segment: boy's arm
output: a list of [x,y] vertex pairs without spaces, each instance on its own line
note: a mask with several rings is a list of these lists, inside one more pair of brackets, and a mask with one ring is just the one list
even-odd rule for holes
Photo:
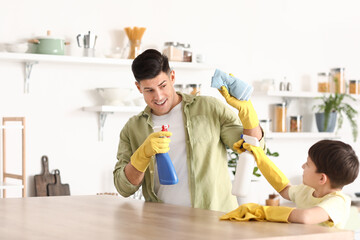
[[304,209],[294,209],[290,214],[288,220],[288,222],[296,223],[311,224],[316,224],[324,222],[330,219],[329,215],[328,214],[323,208],[317,206],[315,207]]
[[287,200],[291,200],[289,196],[289,189],[291,186],[290,182],[283,190],[279,192],[279,193],[283,198]]

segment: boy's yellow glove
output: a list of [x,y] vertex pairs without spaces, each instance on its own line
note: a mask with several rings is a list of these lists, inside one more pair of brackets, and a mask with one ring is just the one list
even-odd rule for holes
[[294,208],[278,206],[263,206],[258,204],[252,203],[248,203],[240,206],[236,209],[220,217],[220,220],[249,221],[251,220],[260,221],[283,222],[288,222],[289,215],[294,209]]
[[234,144],[234,148],[235,149],[240,153],[244,151],[244,149],[249,150],[247,151],[252,152],[255,158],[257,165],[259,169],[267,180],[273,187],[277,192],[281,192],[289,183],[288,179],[281,171],[266,155],[261,147],[256,147],[251,145],[247,143],[243,143],[242,147],[244,148],[240,150],[236,145],[240,144],[241,140],[240,141]]
[[246,101],[241,101],[230,95],[226,87],[224,86],[223,85],[219,91],[223,96],[229,105],[230,105],[239,110],[238,114],[243,125],[245,129],[252,129],[258,126],[259,125],[259,121],[256,113],[250,100]]
[[166,131],[162,131],[158,132],[155,132],[149,135],[142,145],[137,149],[131,157],[131,164],[138,170],[144,173],[149,164],[150,160],[152,156],[158,153],[164,153],[168,152],[170,148],[169,147],[170,139],[166,137],[170,137],[173,133]]

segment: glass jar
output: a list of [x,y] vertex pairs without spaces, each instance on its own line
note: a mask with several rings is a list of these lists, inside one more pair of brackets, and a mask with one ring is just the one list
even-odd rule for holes
[[183,61],[186,62],[192,62],[192,51],[190,45],[191,44],[184,43],[183,45],[182,43],[183,49]]
[[349,93],[352,94],[360,94],[360,80],[350,80],[349,83]]
[[171,61],[183,61],[183,49],[182,44],[181,44],[177,42],[165,42],[164,45],[163,54],[167,56],[170,62]]
[[329,80],[327,74],[328,73],[322,72],[320,74],[319,72],[317,76],[318,84],[318,92],[330,92],[330,87]]
[[294,116],[290,116],[290,132],[302,132],[302,117],[301,115],[298,115]]
[[264,132],[271,132],[271,124],[272,120],[270,119],[262,119],[260,120],[259,120],[261,128],[262,128]]
[[332,68],[330,72],[330,89],[332,93],[345,93],[345,68]]
[[196,96],[200,95],[200,92],[201,84],[188,84],[187,86],[186,84],[186,89],[188,89],[188,94],[190,94]]
[[133,59],[137,57],[141,52],[141,40],[135,39],[137,40],[131,40],[129,41],[130,45],[129,56],[128,54],[128,59]]
[[274,119],[275,117],[274,126],[274,132],[285,132],[287,131],[286,126],[286,119],[287,109],[286,104],[284,101],[283,103],[277,104],[275,106],[275,114]]

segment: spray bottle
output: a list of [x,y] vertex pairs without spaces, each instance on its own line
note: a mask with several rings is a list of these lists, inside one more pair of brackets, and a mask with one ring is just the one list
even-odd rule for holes
[[[240,154],[238,158],[236,169],[235,177],[233,183],[232,190],[232,194],[239,197],[246,197],[248,194],[254,167],[255,159],[252,153],[251,153],[246,150],[246,151]],[[259,142],[257,138],[255,137],[250,136],[246,135],[241,135],[245,142],[246,142],[254,146],[259,146]]]
[[[160,184],[165,185],[172,185],[178,183],[178,178],[175,170],[169,155],[167,151],[166,153],[162,153],[156,154],[157,165],[158,171],[159,180]],[[162,125],[162,131],[167,131],[169,125]]]

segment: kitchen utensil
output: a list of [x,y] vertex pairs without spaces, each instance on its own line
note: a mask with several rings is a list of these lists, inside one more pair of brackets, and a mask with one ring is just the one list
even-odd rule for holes
[[77,42],[79,47],[84,48],[83,51],[83,55],[89,57],[94,57],[95,55],[95,46],[97,38],[97,35],[95,35],[89,31],[88,30],[88,34],[83,34],[85,35],[79,34],[77,36]]
[[124,29],[126,34],[129,39],[130,45],[130,49],[128,58],[130,59],[134,59],[136,57],[140,54],[140,50],[141,40],[146,29],[147,28],[141,27],[135,27],[133,28],[127,27]]
[[48,195],[51,196],[63,196],[70,195],[70,191],[69,184],[63,184],[61,183],[60,172],[57,168],[55,171],[54,169],[55,177],[55,183],[53,184],[49,184],[47,185]]
[[42,167],[42,174],[38,175],[35,175],[34,179],[35,183],[35,196],[48,196],[47,189],[47,185],[55,183],[55,176],[49,172],[48,163],[48,157],[44,155],[41,159]]
[[34,45],[33,50],[32,48],[33,53],[44,54],[60,55],[64,55],[65,51],[65,45],[69,45],[69,42],[64,42],[66,41],[62,38],[58,38],[51,36],[51,31],[47,30],[47,36],[41,37],[37,37],[39,38],[29,40],[29,43],[33,43]]
[[96,89],[100,96],[105,100],[104,103],[106,105],[114,105],[112,106],[120,105],[124,105],[124,101],[127,100],[127,99],[133,91],[133,89],[129,88],[98,88]]

